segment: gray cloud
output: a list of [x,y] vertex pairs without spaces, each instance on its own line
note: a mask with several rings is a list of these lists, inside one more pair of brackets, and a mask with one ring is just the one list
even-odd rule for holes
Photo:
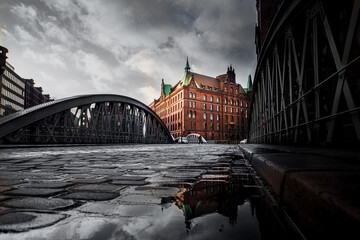
[[193,71],[212,76],[223,74],[230,63],[235,67],[238,82],[245,86],[248,74],[253,74],[256,63],[254,40],[255,12],[255,1],[251,0],[199,0],[195,1],[185,0],[174,1],[170,0],[157,0],[151,1],[139,0],[125,1],[111,0],[105,1],[71,0],[67,1],[53,0],[3,0],[0,4],[0,43],[9,49],[9,61],[20,75],[26,78],[34,78],[37,84],[42,86],[45,91],[57,98],[86,93],[103,93],[108,92],[127,95],[148,103],[159,96],[160,82],[163,77],[167,83],[174,84],[181,79],[186,58],[188,56]]

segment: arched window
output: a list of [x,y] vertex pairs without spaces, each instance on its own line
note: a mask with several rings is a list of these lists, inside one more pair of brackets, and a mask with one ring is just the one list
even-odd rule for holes
[[196,102],[193,102],[193,108],[196,108]]
[[192,98],[192,93],[190,91],[189,95],[189,98]]
[[224,102],[226,105],[227,103],[227,99],[225,97]]
[[213,114],[210,114],[210,120],[213,120]]
[[192,108],[192,102],[190,100],[189,105],[189,107]]
[[213,102],[213,96],[210,96],[210,101]]
[[234,104],[233,103],[233,100],[231,98],[230,100],[230,105]]
[[197,118],[196,117],[196,111],[194,111],[193,114],[193,119]]
[[239,104],[239,101],[237,99],[236,101],[236,106],[240,105]]
[[205,94],[204,94],[203,98],[205,102],[207,99],[207,98]]
[[219,113],[220,110],[220,106],[217,106],[217,110]]
[[233,92],[233,88],[230,88],[230,92],[232,95]]
[[203,115],[204,120],[208,119],[207,118],[207,116],[205,112]]
[[221,102],[220,101],[219,97],[217,97],[217,103]]
[[196,98],[196,94],[194,92],[193,96],[194,100]]

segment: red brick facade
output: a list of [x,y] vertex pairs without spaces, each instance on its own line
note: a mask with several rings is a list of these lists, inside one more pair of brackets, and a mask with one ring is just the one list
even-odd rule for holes
[[149,106],[158,114],[174,137],[186,136],[191,133],[198,133],[207,140],[241,140],[247,137],[247,114],[249,106],[249,96],[240,84],[236,83],[234,69],[230,66],[226,74],[221,75],[214,78],[191,72],[187,62],[184,77],[173,88],[167,85],[162,82],[161,95],[159,99],[153,101]]

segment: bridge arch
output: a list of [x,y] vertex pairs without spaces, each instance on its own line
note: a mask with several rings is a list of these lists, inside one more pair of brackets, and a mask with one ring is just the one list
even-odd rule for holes
[[57,100],[41,104],[7,116],[0,119],[0,138],[2,143],[37,143],[41,144],[46,143],[77,143],[81,144],[94,143],[170,143],[173,141],[170,133],[163,122],[149,107],[134,99],[125,96],[109,94],[99,94],[95,95],[81,95]]

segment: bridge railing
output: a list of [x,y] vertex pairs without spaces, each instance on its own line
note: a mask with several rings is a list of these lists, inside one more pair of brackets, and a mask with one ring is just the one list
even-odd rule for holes
[[331,145],[336,144],[349,145],[357,145],[360,141],[360,37],[359,15],[360,1],[345,0],[340,2],[336,1],[322,1],[294,0],[292,1],[284,1],[275,18],[266,37],[259,59],[254,79],[249,120],[250,124],[249,135],[250,142],[259,143],[301,144],[312,145]]

